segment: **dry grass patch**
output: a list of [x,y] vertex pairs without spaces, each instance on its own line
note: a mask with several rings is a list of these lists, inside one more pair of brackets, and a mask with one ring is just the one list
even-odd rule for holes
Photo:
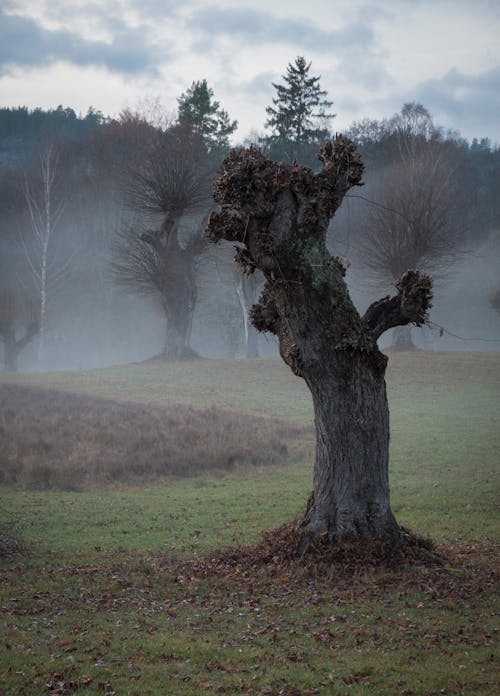
[[289,458],[289,449],[300,449],[299,439],[311,442],[310,431],[268,418],[262,418],[210,408],[203,410],[180,406],[157,407],[68,394],[49,390],[0,384],[0,483],[16,484],[26,488],[75,490],[113,482],[140,482],[170,475],[190,476],[214,470],[231,470],[239,466],[281,464]]

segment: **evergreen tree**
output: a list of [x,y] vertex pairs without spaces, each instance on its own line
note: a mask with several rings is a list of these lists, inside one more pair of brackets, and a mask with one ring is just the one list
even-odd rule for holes
[[278,95],[273,99],[273,106],[266,107],[266,112],[269,116],[265,126],[272,129],[273,133],[269,140],[273,142],[288,142],[293,144],[294,156],[298,154],[301,145],[315,143],[327,136],[328,131],[327,126],[328,120],[336,115],[328,112],[333,103],[326,99],[327,92],[321,89],[319,82],[321,76],[310,76],[311,62],[307,63],[303,56],[297,56],[294,64],[289,63],[287,67],[287,74],[283,75],[284,85],[272,83]]
[[229,137],[236,129],[238,124],[236,120],[231,121],[226,111],[220,107],[220,103],[214,99],[214,91],[208,87],[206,79],[199,81],[194,81],[191,86],[178,100],[178,121],[180,125],[186,126],[201,134],[210,150],[227,148],[229,144]]

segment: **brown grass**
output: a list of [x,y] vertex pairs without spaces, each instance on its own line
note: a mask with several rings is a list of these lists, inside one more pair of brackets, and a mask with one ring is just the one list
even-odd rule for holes
[[289,454],[289,446],[295,447],[306,431],[275,420],[215,409],[198,410],[184,406],[172,407],[145,406],[133,403],[118,403],[110,400],[13,385],[0,385],[0,483],[15,484],[26,488],[75,490],[115,482],[137,483],[168,475],[190,476],[213,470],[229,470],[241,466],[285,463]]

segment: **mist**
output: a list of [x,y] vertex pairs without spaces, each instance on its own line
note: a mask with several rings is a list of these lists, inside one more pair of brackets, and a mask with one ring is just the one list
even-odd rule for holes
[[[41,131],[21,131],[32,116],[25,110],[2,110],[3,118],[22,121],[19,140],[4,138],[0,148],[0,191],[3,213],[0,223],[0,311],[3,324],[3,368],[25,372],[91,369],[144,361],[156,357],[237,358],[278,355],[276,337],[257,333],[248,320],[250,308],[257,300],[264,283],[263,275],[241,276],[232,260],[238,251],[232,243],[209,244],[205,231],[207,215],[213,207],[211,185],[228,147],[227,136],[208,142],[181,123],[155,127],[139,114],[126,113],[116,122],[92,111],[84,118],[61,108],[47,114]],[[350,291],[360,313],[374,300],[393,292],[396,279],[410,266],[428,273],[434,278],[434,299],[428,326],[411,331],[416,348],[435,351],[491,351],[500,348],[500,320],[491,298],[499,288],[500,216],[496,186],[500,153],[485,139],[469,144],[436,128],[424,106],[409,104],[391,120],[353,125],[352,136],[358,139],[365,164],[364,187],[345,201],[333,220],[329,235],[330,250],[345,263]],[[439,235],[421,246],[431,232],[418,228],[416,238],[410,240],[401,219],[419,216],[415,206],[429,195]],[[291,152],[317,170],[317,143],[310,142]],[[398,245],[386,259],[379,255],[387,227]],[[286,146],[282,152],[263,138],[258,144],[277,160],[292,156]],[[410,175],[419,197],[408,201],[405,186]],[[391,347],[391,331],[380,338],[381,348]],[[192,86],[213,96],[205,81]],[[51,119],[65,127],[50,128]]]
[[[493,232],[477,249],[462,254],[447,272],[446,278],[438,278],[434,283],[434,298],[430,316],[429,326],[412,328],[412,339],[418,349],[436,351],[498,351],[500,347],[500,315],[491,302],[492,295],[499,284],[500,232]],[[367,287],[366,277],[355,258],[355,252],[351,249],[353,260],[346,277],[352,298],[361,314],[377,298],[394,291],[390,284],[377,290]],[[379,340],[379,344],[382,349],[390,347],[392,342],[391,332],[386,332]],[[345,244],[338,247],[345,249]]]

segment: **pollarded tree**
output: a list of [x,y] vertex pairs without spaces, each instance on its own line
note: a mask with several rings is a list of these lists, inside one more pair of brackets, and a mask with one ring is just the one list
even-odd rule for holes
[[121,232],[115,245],[112,266],[115,281],[123,288],[133,293],[157,299],[165,318],[165,339],[161,357],[168,360],[175,360],[195,357],[196,353],[191,349],[191,334],[193,315],[197,297],[196,273],[198,260],[206,245],[203,222],[183,240],[181,240],[178,222],[168,217],[159,230],[148,230],[138,234],[135,229],[128,229]]
[[211,214],[208,231],[213,242],[223,239],[239,242],[238,261],[244,271],[261,270],[267,279],[264,289],[250,316],[255,327],[278,336],[281,356],[294,373],[306,381],[313,397],[317,443],[313,491],[303,520],[304,538],[320,536],[381,539],[393,544],[398,544],[402,534],[390,509],[388,474],[389,419],[384,375],[388,359],[377,348],[377,338],[393,326],[411,323],[419,325],[425,323],[432,296],[432,281],[427,275],[408,269],[397,282],[397,294],[374,302],[361,317],[350,299],[341,262],[327,251],[325,239],[330,220],[350,188],[361,184],[363,165],[353,143],[341,135],[321,148],[322,171],[316,174],[310,169],[296,164],[277,164],[251,148],[232,152],[225,160],[215,188],[215,198],[222,206]]
[[[392,287],[407,268],[424,268],[436,277],[444,277],[459,257],[463,235],[467,225],[467,188],[464,184],[467,168],[463,151],[456,141],[444,138],[440,130],[434,126],[430,114],[421,104],[404,104],[400,113],[384,124],[378,133],[390,143],[393,157],[379,170],[370,195],[376,202],[367,206],[362,224],[364,232],[358,243],[359,255],[366,278],[375,286]],[[403,350],[414,348],[411,337],[411,326],[405,326],[394,329],[393,348]]]
[[160,216],[161,223],[156,229],[138,230],[125,230],[118,238],[114,251],[112,270],[115,281],[127,290],[140,294],[156,296],[160,301],[166,321],[166,335],[162,358],[176,359],[194,356],[190,343],[192,318],[196,300],[195,267],[206,241],[198,222],[187,231],[182,228],[181,220],[202,215],[207,210],[211,200],[210,189],[212,166],[205,143],[201,135],[184,126],[176,125],[163,132],[159,132],[147,150],[141,162],[134,164],[125,188],[125,198],[130,208],[146,215],[146,220]]
[[328,132],[326,128],[328,121],[335,116],[328,111],[333,103],[326,98],[327,92],[320,87],[320,76],[310,76],[311,62],[307,63],[303,56],[298,56],[294,63],[288,63],[286,74],[282,76],[285,84],[272,83],[277,93],[276,97],[272,100],[274,105],[266,108],[268,116],[265,126],[273,131],[270,140],[284,148],[288,143],[290,152],[290,158],[299,158],[302,146],[319,142]]
[[426,145],[412,161],[399,163],[388,168],[379,175],[379,190],[376,196],[376,205],[368,206],[365,221],[365,233],[360,242],[361,258],[367,275],[380,284],[392,285],[407,267],[424,267],[433,273],[442,275],[456,260],[458,255],[460,226],[457,219],[462,211],[460,192],[456,180],[457,162],[448,156],[444,147]]
[[189,89],[178,98],[178,124],[188,128],[201,135],[210,150],[223,150],[229,147],[229,138],[237,128],[238,122],[230,120],[228,113],[220,107],[220,103],[214,99],[214,91],[208,86],[206,79],[199,81],[194,81]]

